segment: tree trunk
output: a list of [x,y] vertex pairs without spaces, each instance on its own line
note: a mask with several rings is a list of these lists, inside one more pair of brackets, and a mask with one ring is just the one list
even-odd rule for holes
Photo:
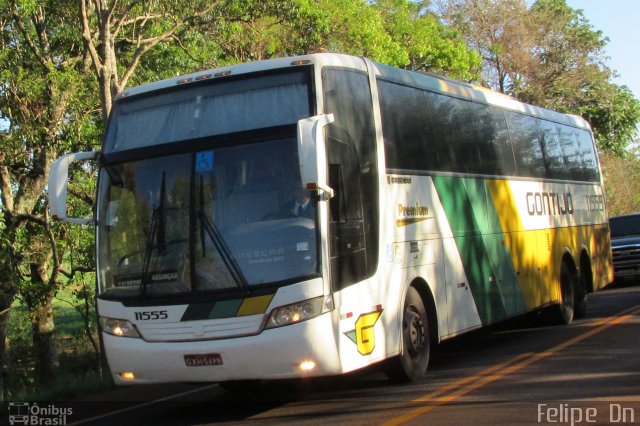
[[34,353],[36,360],[36,373],[39,384],[44,385],[52,384],[55,380],[55,370],[58,365],[58,356],[55,339],[55,329],[51,299],[49,298],[32,313],[32,332]]
[[55,327],[53,319],[53,310],[52,305],[53,289],[48,288],[47,281],[46,261],[35,263],[31,263],[31,282],[38,290],[27,299],[30,311],[32,330],[33,349],[36,362],[36,372],[37,380],[40,385],[48,385],[54,382],[55,376],[55,370],[58,365],[58,359],[55,338]]

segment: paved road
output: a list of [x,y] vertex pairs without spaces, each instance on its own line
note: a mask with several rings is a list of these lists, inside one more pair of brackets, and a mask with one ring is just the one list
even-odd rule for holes
[[226,392],[217,385],[184,385],[119,389],[85,398],[82,403],[74,402],[74,414],[67,419],[67,423],[106,425],[149,424],[191,425],[196,424],[359,424],[364,425],[471,424],[475,425],[518,424],[584,425],[591,424],[640,424],[640,285],[602,291],[591,296],[587,316],[569,326],[551,326],[529,317],[495,329],[474,333],[443,344],[433,356],[428,380],[421,384],[393,385],[377,370],[373,369],[329,381],[312,381],[308,383],[282,383],[259,386],[250,394]]

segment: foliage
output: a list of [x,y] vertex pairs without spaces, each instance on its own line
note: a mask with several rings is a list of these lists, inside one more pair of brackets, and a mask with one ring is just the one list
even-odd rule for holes
[[207,33],[214,42],[219,55],[211,56],[207,64],[211,66],[221,65],[293,55],[318,50],[323,40],[329,33],[329,21],[314,0],[254,0],[246,1],[226,0],[219,7],[226,12],[215,28],[206,28]]
[[606,190],[608,210],[609,215],[620,215],[640,212],[640,153],[637,148],[628,152],[621,156],[615,153],[606,153],[601,156],[601,160]]
[[496,90],[507,93],[513,83],[511,74],[528,67],[531,60],[530,56],[531,42],[528,36],[528,28],[527,19],[522,17],[528,13],[524,0],[449,0],[442,3],[440,13],[443,20],[459,31],[467,41],[469,46],[481,56],[482,64],[481,76],[483,84]]
[[[48,401],[76,396],[87,391],[103,389],[110,385],[102,380],[95,358],[95,351],[83,331],[83,320],[76,310],[63,302],[55,302],[54,310],[59,329],[56,343],[59,349],[59,366],[55,369],[58,379],[54,385],[46,387],[39,386],[35,372],[37,360],[33,352],[28,307],[15,302],[12,311],[12,315],[7,328],[7,363],[6,367],[8,372],[5,394],[6,399],[11,401],[38,400]],[[57,297],[65,300],[73,296],[65,291]]]
[[476,72],[479,67],[479,56],[469,49],[459,33],[441,24],[437,17],[428,10],[428,2],[418,2],[407,0],[379,0],[375,1],[355,0],[319,0],[319,11],[325,15],[330,28],[321,44],[316,46],[316,50],[346,53],[358,56],[365,56],[384,63],[413,70],[444,73],[452,77],[468,80],[476,78]]
[[442,73],[454,78],[465,80],[475,80],[480,66],[480,56],[474,51],[469,48],[459,32],[442,24],[436,15],[429,11],[429,2],[425,1],[418,2],[406,0],[378,0],[372,4],[374,8],[381,16],[384,21],[384,27],[398,47],[398,52],[402,52],[402,59],[394,62],[379,59],[383,62],[412,70]]
[[605,81],[599,86],[590,91],[590,98],[575,106],[572,112],[582,116],[591,123],[597,141],[601,150],[623,156],[629,146],[638,135],[638,127],[640,120],[640,103],[626,86],[619,86]]
[[[10,307],[17,292],[28,309],[32,331],[34,353],[40,357],[35,366],[42,384],[53,380],[53,372],[57,359],[53,337],[54,327],[51,301],[60,284],[61,250],[64,250],[64,240],[60,240],[59,227],[49,222],[44,189],[49,168],[53,160],[63,152],[86,148],[86,142],[78,138],[87,133],[95,133],[92,94],[93,80],[84,78],[84,54],[79,34],[71,27],[61,24],[76,19],[74,2],[59,0],[36,2],[24,0],[0,2],[0,22],[2,27],[0,57],[0,116],[6,125],[1,130],[0,169],[0,209],[4,221],[3,236],[12,243],[3,255],[2,268],[4,273],[0,277],[0,310]],[[0,322],[0,336],[3,342],[6,322]],[[0,360],[5,352],[0,349]]]

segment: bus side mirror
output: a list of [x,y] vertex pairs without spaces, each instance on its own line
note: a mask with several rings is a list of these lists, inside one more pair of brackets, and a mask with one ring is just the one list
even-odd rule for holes
[[77,224],[86,225],[92,223],[93,218],[80,219],[67,217],[67,200],[68,178],[68,169],[71,164],[77,161],[85,161],[96,160],[100,154],[99,150],[90,152],[83,152],[67,154],[57,159],[52,165],[49,174],[48,185],[49,208],[51,216],[55,219]]
[[323,131],[324,127],[333,122],[334,118],[333,114],[325,114],[303,119],[298,121],[298,149],[300,161],[300,171],[303,185],[307,188],[318,191],[321,200],[327,200],[333,197],[333,190],[328,186],[326,146],[324,142],[324,135]]

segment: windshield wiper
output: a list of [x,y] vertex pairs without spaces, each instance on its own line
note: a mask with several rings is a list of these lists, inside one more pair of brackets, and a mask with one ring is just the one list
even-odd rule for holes
[[[166,196],[166,172],[163,171],[158,206],[154,208],[153,212],[144,255],[141,282],[140,296],[143,297],[146,295],[146,288],[149,281],[149,271],[152,252],[156,246],[159,254],[165,253],[166,248],[164,211],[164,203]],[[153,240],[157,240],[155,245]]]
[[199,202],[197,216],[200,223],[200,234],[203,257],[206,256],[205,237],[205,231],[214,245],[236,284],[241,290],[249,291],[249,285],[241,269],[216,226],[205,213],[204,198],[204,188],[203,177],[200,175]]

